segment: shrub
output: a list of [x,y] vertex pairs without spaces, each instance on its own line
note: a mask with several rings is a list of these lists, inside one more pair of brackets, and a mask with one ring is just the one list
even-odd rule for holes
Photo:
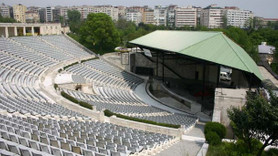
[[271,148],[265,152],[265,155],[270,156],[278,156],[278,149],[275,148]]
[[74,65],[78,64],[78,62],[75,62],[71,64],[66,66],[63,68],[64,70]]
[[73,102],[80,105],[81,106],[92,110],[93,109],[92,105],[89,104],[85,102],[81,101],[80,101],[69,95],[63,91],[62,90],[61,94],[63,97],[71,101],[72,102]]
[[219,145],[221,143],[221,139],[217,133],[211,131],[207,133],[206,132],[205,137],[207,142],[211,145]]
[[206,123],[204,131],[204,132],[206,136],[206,133],[210,132],[214,132],[221,138],[219,139],[223,139],[225,137],[226,133],[226,127],[225,129],[224,125],[221,124],[216,122],[210,122]]
[[57,90],[58,86],[59,85],[55,83],[54,86],[55,90]]
[[163,123],[158,123],[153,121],[141,119],[133,117],[127,116],[120,114],[114,113],[108,110],[105,110],[104,112],[105,116],[106,116],[110,117],[114,115],[120,118],[121,118],[134,121],[141,122],[149,124],[151,124],[165,127],[176,128],[180,128],[180,125],[176,125]]
[[79,105],[83,106],[84,107],[90,109],[94,109],[91,107],[93,106],[85,102],[81,101],[79,101]]
[[97,59],[99,58],[97,57],[93,58],[91,58],[86,60],[82,60],[81,63],[92,60]]

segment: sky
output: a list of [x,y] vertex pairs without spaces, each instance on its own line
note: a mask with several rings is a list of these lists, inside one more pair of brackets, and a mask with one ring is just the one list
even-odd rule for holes
[[77,5],[75,6],[84,5],[112,5],[135,6],[133,5],[142,6],[147,5],[152,7],[156,5],[160,5],[165,6],[170,4],[174,4],[180,6],[186,6],[191,5],[196,6],[205,7],[211,4],[216,4],[221,7],[228,6],[236,6],[244,10],[249,10],[254,12],[255,16],[258,16],[268,18],[278,18],[278,0],[1,0],[4,4],[12,5],[20,3],[26,6],[41,6],[39,7],[52,6],[60,5],[63,6],[70,6]]

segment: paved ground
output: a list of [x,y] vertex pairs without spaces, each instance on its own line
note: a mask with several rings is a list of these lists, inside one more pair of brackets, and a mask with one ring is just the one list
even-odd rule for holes
[[199,137],[204,138],[205,137],[204,134],[204,127],[205,123],[198,122],[193,129],[186,133],[185,135],[190,136]]
[[198,142],[192,141],[191,141],[182,140],[165,150],[160,153],[156,154],[156,156],[196,156],[203,144]]

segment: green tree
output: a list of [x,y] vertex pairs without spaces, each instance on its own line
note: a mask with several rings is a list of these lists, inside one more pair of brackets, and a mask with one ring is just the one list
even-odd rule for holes
[[16,23],[17,21],[16,20],[12,18],[4,17],[0,14],[0,22],[5,23]]
[[241,109],[237,108],[233,108],[228,111],[228,115],[231,120],[232,125],[236,136],[241,139],[247,144],[250,151],[254,150],[254,146],[252,144],[252,140],[255,139],[262,140],[263,144],[259,149],[257,155],[260,156],[262,155],[262,153],[267,146],[272,145],[276,146],[278,143],[278,97],[270,93],[271,97],[269,103],[262,95],[254,95],[249,93],[247,96],[247,101],[245,105]]
[[228,24],[227,19],[227,15],[224,15],[222,18],[223,23],[222,26],[223,28],[227,28]]
[[80,41],[88,47],[91,48],[99,53],[101,53],[110,52],[114,50],[114,48],[120,44],[120,36],[111,18],[107,15],[103,13],[92,13],[87,16],[87,19],[80,29]]
[[81,15],[79,11],[75,10],[68,10],[67,15],[68,13],[68,21],[70,29],[73,33],[78,33],[79,29],[81,25]]
[[130,21],[128,21],[124,19],[119,19],[115,24],[116,28],[117,28],[120,35],[121,40],[121,44],[125,47],[126,47],[127,42],[131,40],[131,39],[127,37],[129,36],[127,35],[132,34],[136,32],[136,27],[135,23],[134,23]]

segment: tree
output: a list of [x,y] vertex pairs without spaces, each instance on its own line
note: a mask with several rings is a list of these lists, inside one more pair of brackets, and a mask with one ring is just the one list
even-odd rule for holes
[[5,23],[16,23],[17,21],[16,20],[12,18],[4,17],[0,14],[0,22]]
[[87,16],[87,19],[80,29],[80,41],[88,47],[93,49],[94,50],[99,52],[97,53],[109,52],[113,51],[115,47],[119,45],[120,41],[120,37],[118,32],[115,27],[115,26],[111,18],[107,15],[103,13],[92,13]]
[[228,115],[231,120],[231,123],[236,136],[244,141],[248,145],[250,152],[254,150],[252,144],[252,139],[257,139],[263,142],[263,144],[256,155],[261,156],[266,146],[272,145],[277,146],[278,144],[278,97],[270,93],[271,97],[269,102],[261,95],[253,95],[249,93],[247,95],[247,101],[245,105],[241,109],[237,108],[233,108],[228,111]]
[[68,13],[68,21],[70,29],[73,33],[78,33],[79,29],[81,25],[81,15],[79,11],[75,10],[68,10],[67,15]]

